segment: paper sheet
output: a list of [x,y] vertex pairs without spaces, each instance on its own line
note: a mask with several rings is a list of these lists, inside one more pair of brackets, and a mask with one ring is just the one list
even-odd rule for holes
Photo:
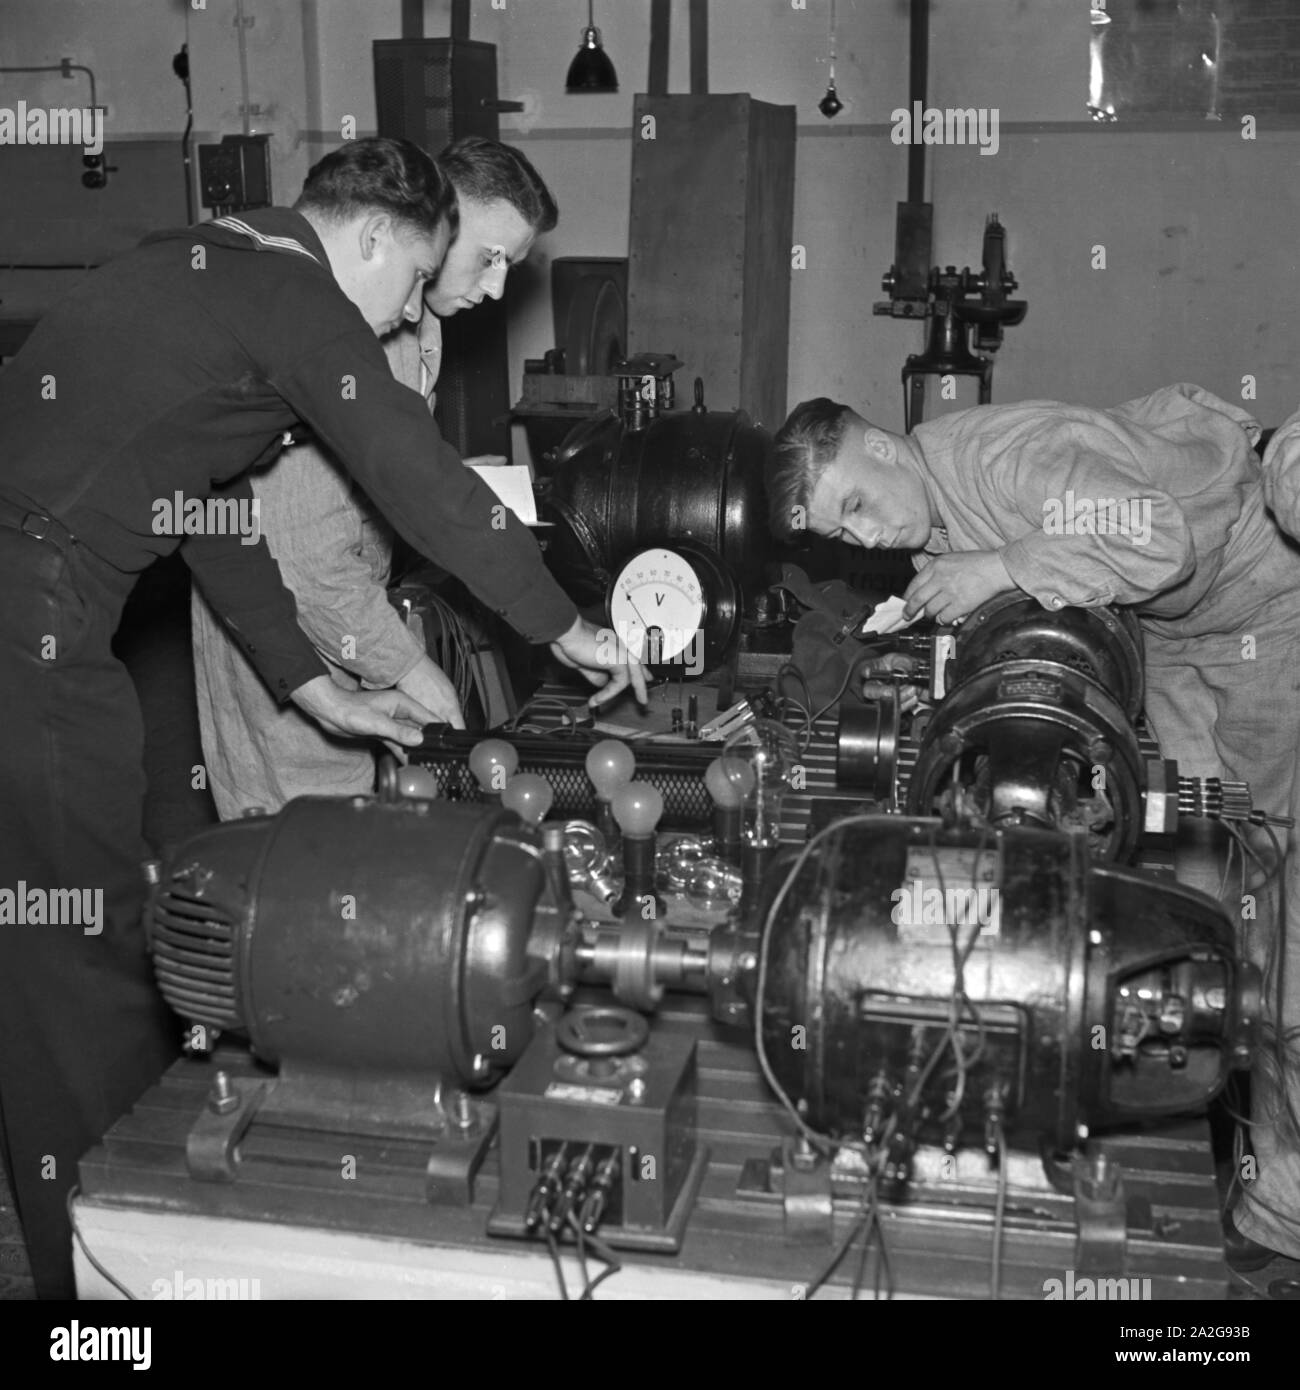
[[878,605],[863,627],[863,634],[888,634],[910,626],[921,618],[920,612],[911,619],[903,618],[905,603],[901,596],[892,596]]
[[525,465],[487,466],[474,465],[473,470],[494,492],[500,500],[526,525],[535,526],[538,522],[529,468]]

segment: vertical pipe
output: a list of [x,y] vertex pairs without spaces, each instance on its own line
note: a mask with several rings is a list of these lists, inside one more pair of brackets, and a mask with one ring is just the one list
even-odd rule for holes
[[668,95],[670,18],[670,0],[651,0],[649,66],[647,91],[650,96]]
[[[915,103],[925,106],[928,75],[928,42],[930,9],[929,0],[911,0],[910,11],[909,111],[915,114]],[[920,143],[913,143],[909,145],[907,202],[922,203],[925,198],[925,146]]]
[[241,105],[243,132],[245,136],[251,135],[250,88],[248,70],[246,38],[246,18],[244,8],[244,0],[236,0],[237,41],[240,71],[241,93]]
[[401,38],[406,39],[420,39],[424,37],[424,0],[401,0]]
[[690,0],[689,18],[690,56],[690,90],[692,94],[707,94],[709,90],[708,79],[708,0]]
[[453,41],[467,41],[470,36],[470,0],[452,0],[451,13],[451,37]]
[[325,122],[322,95],[322,76],[324,66],[321,60],[320,19],[318,0],[302,0],[302,44],[305,60],[304,71],[305,75],[304,90],[306,112],[304,125],[309,133],[308,164],[314,164],[320,147],[316,142],[320,141]]

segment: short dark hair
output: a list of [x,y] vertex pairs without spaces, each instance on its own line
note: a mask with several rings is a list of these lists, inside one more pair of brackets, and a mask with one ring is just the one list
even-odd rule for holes
[[782,539],[793,539],[803,528],[795,523],[800,508],[805,518],[818,480],[840,452],[852,409],[823,396],[803,402],[794,409],[776,435],[769,466],[767,493],[769,500],[769,521],[773,534]]
[[452,182],[460,199],[483,203],[502,201],[511,206],[538,235],[551,231],[558,222],[558,210],[554,197],[530,161],[517,149],[501,142],[478,136],[466,136],[448,145],[436,159],[440,169]]
[[432,237],[444,223],[453,239],[459,226],[456,191],[449,178],[424,151],[410,141],[380,137],[352,140],[323,157],[310,169],[294,208],[301,212],[314,212],[331,220],[346,219],[371,210],[388,212],[405,232]]

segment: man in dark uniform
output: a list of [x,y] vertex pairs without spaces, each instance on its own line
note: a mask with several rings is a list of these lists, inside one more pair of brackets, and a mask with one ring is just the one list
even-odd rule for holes
[[600,702],[631,685],[644,700],[644,672],[635,663],[611,668],[599,637],[547,574],[531,536],[441,438],[420,396],[396,382],[377,338],[418,312],[424,282],[435,276],[455,226],[455,193],[430,159],[408,142],[365,139],[326,157],[295,210],[269,209],[159,235],[91,275],[44,319],[0,378],[0,1120],[38,1293],[45,1298],[74,1296],[66,1199],[79,1157],[177,1055],[181,1028],[156,995],[142,944],[142,728],[133,688],[109,648],[123,604],[140,570],[179,546],[201,588],[279,701],[291,700],[334,734],[417,743],[429,711],[396,691],[348,691],[334,684],[295,619],[294,603],[255,524],[247,472],[270,459],[303,423],[328,446],[405,539],[456,576],[521,633],[601,685]]

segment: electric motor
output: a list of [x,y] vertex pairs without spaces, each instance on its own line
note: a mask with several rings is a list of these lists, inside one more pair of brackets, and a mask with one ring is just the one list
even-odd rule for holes
[[192,837],[163,870],[149,906],[150,942],[161,992],[181,1016],[219,1030],[244,1029],[262,1060],[358,1071],[436,1075],[464,1083],[482,1083],[508,1069],[522,1054],[533,1033],[532,1003],[545,986],[558,944],[546,935],[548,882],[537,833],[508,811],[428,800],[306,797],[293,801],[275,817],[255,817],[213,828]]
[[741,413],[708,412],[701,408],[661,414],[643,429],[631,430],[613,413],[598,417],[574,429],[558,452],[553,473],[541,496],[541,517],[555,525],[548,538],[547,561],[577,602],[593,602],[602,597],[615,567],[642,547],[688,541],[713,552],[741,586],[752,593],[769,551],[763,471],[771,446],[770,436]]
[[895,1142],[903,1155],[918,1142],[981,1143],[994,1131],[1046,1136],[1060,1148],[1072,1145],[1081,1130],[1198,1109],[1222,1088],[1230,1068],[1247,1062],[1258,1010],[1258,973],[1235,958],[1232,925],[1218,904],[1194,890],[1133,871],[1091,863],[1085,836],[1030,829],[947,831],[934,820],[862,816],[839,822],[815,837],[794,880],[774,866],[762,918],[771,925],[759,954],[758,1002],[767,1057],[778,1081],[815,1127],[839,1137]]
[[961,628],[944,680],[945,694],[923,736],[909,784],[907,808],[912,814],[974,819],[995,827],[1022,825],[1086,831],[1094,858],[1123,861],[1131,855],[1142,828],[1143,763],[1135,730],[1143,690],[1140,632],[1132,615],[1123,610],[1067,608],[1052,613],[1025,595],[1002,595],[979,608]]

